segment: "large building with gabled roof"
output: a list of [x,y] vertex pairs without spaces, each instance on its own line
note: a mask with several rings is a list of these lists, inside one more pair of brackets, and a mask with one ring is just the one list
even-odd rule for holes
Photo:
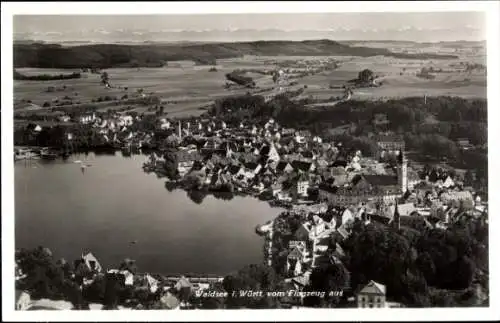
[[383,285],[372,280],[366,285],[358,292],[357,297],[358,308],[384,308],[386,301],[386,289],[385,285]]

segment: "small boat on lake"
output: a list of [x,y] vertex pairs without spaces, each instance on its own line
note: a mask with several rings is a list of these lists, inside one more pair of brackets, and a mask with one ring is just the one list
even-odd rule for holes
[[34,159],[38,159],[40,158],[38,154],[33,150],[28,148],[16,148],[14,151],[14,159],[15,161],[22,160]]
[[49,160],[54,160],[58,158],[59,157],[59,153],[53,150],[46,148],[47,149],[42,149],[41,154],[40,152],[40,156],[42,159]]

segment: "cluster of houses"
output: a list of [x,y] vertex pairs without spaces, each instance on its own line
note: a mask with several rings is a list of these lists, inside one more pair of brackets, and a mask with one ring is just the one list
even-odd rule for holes
[[[82,256],[82,261],[90,271],[89,277],[83,280],[82,288],[89,286],[98,278],[111,279],[118,281],[121,287],[129,288],[138,291],[144,291],[152,295],[157,295],[162,306],[167,309],[177,309],[188,308],[192,305],[188,302],[188,296],[196,292],[200,292],[209,288],[211,284],[222,281],[223,277],[192,277],[188,278],[182,275],[177,276],[152,275],[148,273],[137,273],[134,269],[134,260],[127,259],[122,263],[118,269],[109,269],[105,272],[95,257],[90,253]],[[130,304],[136,309],[144,309],[144,304]]]
[[[193,125],[189,123],[183,127],[179,121],[178,128],[171,141],[177,143],[177,150],[174,157],[177,162],[177,171],[181,178],[190,173],[201,176],[205,184],[220,185],[229,183],[241,189],[252,189],[260,193],[266,190],[273,190],[273,196],[282,193],[281,182],[286,181],[290,174],[294,174],[299,195],[307,196],[309,173],[315,170],[318,164],[327,164],[326,160],[322,160],[321,156],[323,148],[321,138],[315,137],[311,143],[306,140],[308,133],[281,128],[271,119],[264,127],[260,128],[255,125],[247,125],[241,124],[236,128],[230,128],[223,122],[216,122],[212,119],[206,122],[202,120]],[[154,165],[164,162],[163,157],[153,154],[150,163]],[[166,130],[175,127],[166,120],[163,126]]]
[[[436,195],[436,189],[431,188],[432,194],[425,188],[425,198],[429,201],[429,205],[418,205],[415,196],[422,193],[420,185],[414,192],[399,198],[392,204],[377,205],[369,202],[363,202],[346,206],[333,206],[327,203],[308,206],[294,207],[291,212],[295,215],[301,215],[301,223],[289,243],[287,250],[279,250],[286,253],[286,261],[283,269],[286,276],[286,280],[299,290],[306,288],[309,284],[312,271],[319,266],[342,263],[345,255],[341,242],[349,237],[352,232],[352,226],[356,220],[366,225],[373,222],[398,230],[403,226],[424,230],[424,228],[446,230],[450,224],[460,221],[467,221],[473,218],[487,222],[487,206],[478,198],[474,199],[471,192],[451,189]],[[401,304],[385,302],[385,287],[375,282],[371,282],[356,294],[358,307],[400,307]],[[272,265],[271,261],[272,257],[268,257],[268,264]],[[272,236],[267,241],[272,244]],[[272,235],[272,229],[266,231]],[[272,245],[267,250],[272,251]]]
[[[189,303],[189,295],[206,290],[213,284],[222,281],[223,277],[187,277],[180,275],[165,276],[163,275],[152,275],[148,273],[138,273],[136,272],[133,260],[127,259],[120,265],[118,269],[104,269],[95,256],[91,253],[82,254],[81,258],[75,261],[75,270],[72,276],[82,291],[91,287],[98,280],[104,281],[106,285],[108,281],[112,280],[117,283],[119,288],[137,292],[140,291],[145,292],[149,295],[155,295],[161,304],[162,308],[171,309],[180,309],[189,308],[193,305]],[[26,310],[33,306],[33,302],[28,291],[16,290],[16,310]],[[131,299],[126,301],[125,308],[140,309],[144,309],[144,304],[138,303]],[[16,268],[16,281],[26,277]],[[83,277],[80,273],[84,273]]]
[[[134,261],[126,259],[119,269],[112,269],[104,270],[95,256],[91,253],[87,253],[75,262],[75,266],[83,266],[87,273],[78,283],[82,291],[91,286],[97,280],[102,279],[106,281],[111,279],[118,283],[120,288],[128,288],[138,291],[143,291],[152,295],[156,294],[163,309],[187,309],[192,308],[185,295],[192,295],[209,289],[212,284],[223,281],[221,277],[186,278],[185,276],[174,276],[170,277],[162,276],[156,278],[149,274],[139,274],[129,267]],[[287,258],[287,268],[295,272],[296,277],[285,280],[292,283],[300,291],[308,282],[310,271],[306,269],[303,274],[299,276],[302,271],[302,264],[314,262],[314,255],[308,252],[308,247],[303,240],[289,242],[292,249]],[[384,285],[371,281],[356,293],[356,303],[358,307],[369,308],[392,307],[400,307],[400,304],[386,302],[386,291]],[[35,308],[39,302],[32,299],[29,292],[16,289],[15,296],[15,309],[20,311]],[[298,239],[317,239],[328,231],[328,224],[319,224],[323,229],[316,228],[313,233],[308,229],[299,230]],[[143,304],[130,302],[121,307],[139,310],[145,308]],[[338,244],[336,253],[332,254],[331,259],[336,259],[338,255],[343,254]],[[24,275],[16,268],[16,279],[23,279]],[[50,304],[44,307],[50,308]]]
[[[323,204],[298,208],[293,211],[303,214],[304,221],[294,234],[294,239],[289,242],[289,247],[285,265],[286,282],[290,284],[296,289],[300,291],[304,290],[310,283],[310,277],[314,268],[327,264],[341,264],[345,254],[339,242],[331,243],[332,236],[339,237],[335,241],[342,241],[350,235],[352,225],[357,217],[366,223],[370,222],[363,209],[355,210],[354,208],[348,209],[339,208],[327,210],[327,206]],[[386,301],[386,286],[371,280],[367,285],[363,286],[355,291],[355,296],[347,298],[349,303],[360,308],[368,308],[401,307],[402,305],[398,303]],[[350,289],[349,282],[345,282],[344,290]]]
[[[65,123],[68,122],[74,122],[81,125],[86,125],[94,129],[96,135],[93,139],[95,144],[113,147],[118,149],[123,148],[133,148],[140,149],[144,145],[151,143],[154,137],[154,133],[150,133],[143,131],[133,131],[133,125],[142,121],[143,116],[133,116],[127,113],[121,113],[105,114],[101,113],[97,114],[95,112],[83,113],[73,118],[66,114],[61,112],[61,115],[57,117],[58,121]],[[28,124],[27,130],[35,135],[41,132],[44,127],[36,123]],[[65,135],[67,140],[70,142],[78,139],[79,134],[67,129]]]
[[[142,147],[143,143],[151,142],[154,134],[150,133],[133,131],[130,129],[133,124],[141,121],[141,116],[133,116],[126,113],[115,113],[111,115],[102,116],[98,116],[94,113],[90,113],[80,115],[77,121],[81,124],[88,124],[97,130],[97,134],[101,136],[101,141],[106,144],[110,144],[118,148],[131,147],[139,149]],[[72,134],[67,134],[69,139],[71,140],[73,136]]]
[[[288,245],[284,271],[288,277],[287,281],[300,290],[307,286],[313,269],[326,263],[339,263],[345,254],[340,243],[332,244],[332,240],[341,242],[349,237],[353,223],[357,219],[366,224],[376,222],[397,229],[406,226],[446,230],[450,224],[474,218],[487,221],[487,204],[458,178],[444,171],[433,170],[427,174],[418,173],[408,167],[408,162],[404,154],[404,142],[401,138],[384,136],[376,138],[379,149],[378,158],[383,159],[393,155],[397,165],[390,166],[371,158],[364,158],[356,151],[352,156],[342,157],[339,148],[330,144],[335,153],[330,155],[317,147],[325,147],[325,143],[315,138],[296,140],[297,131],[292,138],[295,145],[306,148],[299,154],[304,157],[313,157],[309,160],[287,160],[288,155],[278,148],[277,152],[280,158],[274,169],[266,164],[262,168],[273,175],[280,172],[298,173],[294,187],[295,192],[307,198],[309,188],[317,188],[319,192],[313,205],[300,205],[294,204],[291,213],[300,215],[301,223]],[[360,307],[397,307],[401,305],[385,302],[385,286],[371,281],[365,288],[365,296],[363,290],[359,292],[357,302]],[[284,189],[275,182],[271,186],[273,194],[281,198],[284,194]],[[272,252],[272,225],[267,225],[268,243],[267,251]],[[268,257],[268,264],[271,264],[272,257]],[[298,167],[297,161],[303,167]],[[330,160],[327,156],[335,157]]]
[[[366,184],[377,186],[371,191],[380,190],[376,195],[385,194],[387,200],[393,200],[402,186],[408,186],[406,159],[396,169],[392,169],[375,160],[361,156],[361,151],[350,152],[342,147],[342,143],[325,142],[321,137],[311,135],[310,131],[300,131],[279,126],[272,118],[263,126],[239,124],[239,127],[229,128],[224,122],[206,121],[201,120],[194,124],[184,124],[178,123],[177,127],[166,120],[162,125],[165,129],[178,129],[171,136],[171,141],[178,147],[174,157],[177,161],[177,172],[181,178],[190,173],[200,175],[205,183],[220,184],[228,183],[245,190],[251,189],[260,193],[267,191],[279,200],[288,201],[295,199],[308,199],[310,190],[319,190],[322,199],[332,198],[340,203],[338,196],[349,202],[349,196],[360,195],[344,185],[355,180],[358,188],[367,192]],[[149,164],[153,167],[164,162],[163,156],[153,154]],[[333,191],[340,187],[340,192]],[[385,142],[380,142],[382,148]]]
[[[215,188],[227,185],[239,190],[261,194],[266,192],[276,200],[289,202],[302,200],[327,202],[332,205],[346,207],[363,203],[373,203],[377,205],[391,205],[404,195],[410,194],[410,199],[416,196],[419,203],[425,203],[425,199],[420,198],[423,188],[432,187],[445,203],[462,199],[468,201],[475,198],[469,189],[463,189],[463,183],[456,183],[452,176],[425,178],[409,167],[405,155],[404,139],[393,135],[381,135],[374,138],[380,151],[374,159],[362,156],[361,152],[349,150],[340,143],[328,142],[306,131],[284,128],[271,119],[265,125],[245,124],[230,128],[225,122],[209,119],[191,122],[173,124],[166,120],[162,120],[162,128],[172,130],[172,135],[168,138],[176,148],[175,152],[170,152],[176,161],[176,169],[180,180],[192,176],[197,177],[202,184]],[[154,153],[147,164],[156,169],[161,169],[165,161],[164,156]],[[397,162],[391,163],[383,161],[391,158]]]

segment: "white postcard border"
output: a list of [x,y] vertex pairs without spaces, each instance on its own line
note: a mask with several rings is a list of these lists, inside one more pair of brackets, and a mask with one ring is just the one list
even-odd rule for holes
[[[315,320],[320,321],[431,320],[435,321],[450,320],[484,320],[499,319],[498,270],[498,245],[494,233],[499,221],[495,218],[500,212],[500,205],[494,196],[500,192],[500,174],[496,165],[500,165],[500,147],[496,140],[500,135],[500,127],[496,126],[496,122],[500,121],[498,109],[500,109],[498,92],[500,88],[499,77],[500,67],[498,62],[499,54],[499,17],[500,7],[498,1],[453,1],[343,2],[214,2],[184,3],[146,2],[136,3],[98,2],[86,3],[72,2],[50,3],[2,3],[1,15],[2,51],[2,125],[1,129],[2,147],[2,319],[10,321],[158,321],[183,320],[202,321],[206,320],[219,321],[272,320],[276,321]],[[287,13],[334,12],[434,12],[437,11],[482,11],[487,13],[487,65],[488,71],[487,84],[489,125],[489,194],[490,198],[489,211],[493,216],[489,218],[490,232],[490,282],[490,308],[410,309],[343,309],[253,310],[133,311],[14,311],[14,231],[13,160],[11,156],[13,149],[13,121],[12,18],[13,14],[145,14],[260,13],[274,12]]]

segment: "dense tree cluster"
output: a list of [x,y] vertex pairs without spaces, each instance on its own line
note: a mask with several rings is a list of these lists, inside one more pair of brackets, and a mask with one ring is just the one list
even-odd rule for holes
[[[265,292],[272,291],[276,291],[279,285],[279,278],[271,267],[263,265],[248,265],[234,274],[225,277],[222,285],[224,289],[228,294],[226,301],[226,305],[228,309],[237,308],[261,309],[278,308],[278,299],[274,297],[268,297]],[[265,295],[254,297],[241,297],[240,292],[249,291],[263,291]],[[235,296],[232,295],[234,291]]]
[[356,80],[356,82],[361,83],[369,83],[373,81],[375,77],[375,75],[373,71],[369,69],[365,69],[358,73],[358,77]]
[[244,77],[244,73],[240,72],[236,72],[234,71],[225,75],[226,79],[240,85],[245,86],[252,87],[256,86],[254,81],[251,77],[245,76]]
[[69,74],[65,74],[51,75],[47,74],[33,75],[26,75],[22,74],[15,70],[14,71],[14,80],[38,81],[47,81],[60,80],[77,79],[81,78],[81,73],[76,72]]
[[312,271],[310,279],[310,285],[305,287],[305,291],[320,291],[325,292],[325,297],[311,296],[304,298],[304,305],[310,307],[319,307],[323,308],[328,307],[337,307],[345,302],[345,295],[330,295],[330,292],[347,291],[350,281],[350,274],[346,267],[341,263],[334,264],[330,264],[317,267]]
[[[385,227],[374,224],[366,226],[356,225],[352,235],[345,241],[344,248],[347,252],[345,263],[351,274],[351,280],[352,286],[361,286],[372,279],[386,285],[388,292],[388,298],[416,307],[439,305],[439,290],[466,291],[473,289],[473,282],[478,282],[485,291],[489,288],[485,277],[488,271],[488,225],[482,220],[471,219],[453,225],[447,230],[432,229],[416,230],[405,226],[399,231],[389,230]],[[453,304],[460,306],[460,299],[454,299]]]
[[423,59],[436,58],[458,58],[454,55],[443,55],[428,53],[416,54],[394,53],[387,49],[363,47],[354,47],[329,40],[315,40],[302,42],[280,41],[263,41],[232,43],[180,44],[148,44],[136,45],[112,44],[98,44],[66,47],[56,44],[42,44],[38,43],[26,44],[14,44],[14,67],[66,68],[80,68],[84,67],[89,69],[119,67],[162,67],[169,61],[193,60],[208,65],[215,65],[215,59],[234,58],[249,54],[253,55],[272,56],[286,55],[295,56],[323,55],[371,56],[381,55],[413,59],[419,58]]
[[22,249],[16,252],[16,258],[19,269],[27,276],[19,283],[20,287],[31,292],[34,298],[49,297],[55,299],[63,299],[65,287],[69,287],[65,283],[65,265],[57,265],[52,256],[52,252],[46,248],[39,247],[32,250],[28,250]]

